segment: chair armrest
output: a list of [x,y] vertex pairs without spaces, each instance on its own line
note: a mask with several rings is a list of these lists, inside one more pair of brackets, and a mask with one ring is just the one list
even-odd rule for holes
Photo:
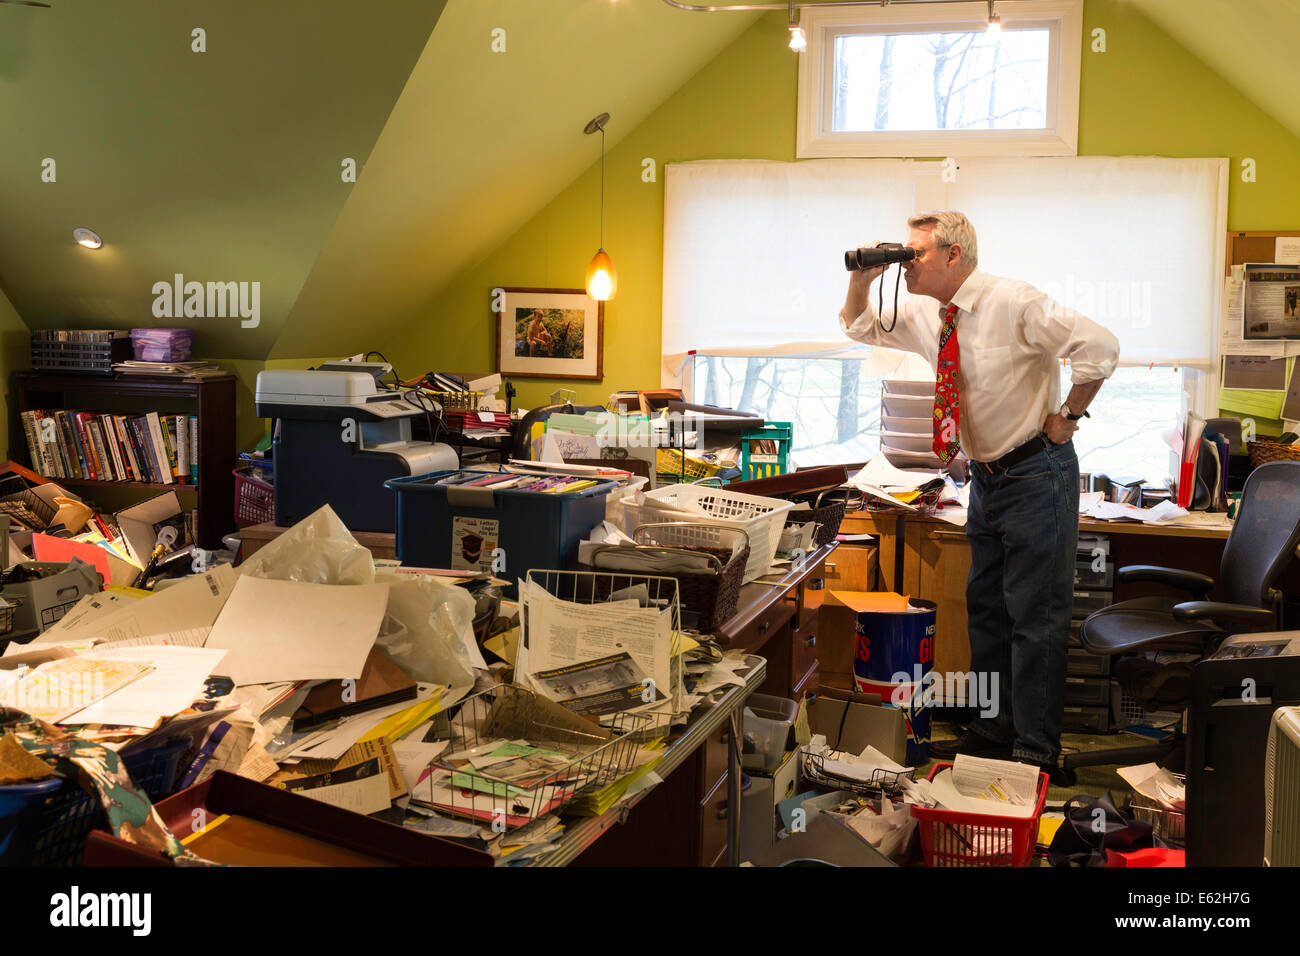
[[1197,622],[1210,619],[1266,626],[1275,625],[1276,619],[1274,612],[1270,609],[1237,604],[1203,601],[1193,601],[1178,604],[1171,610],[1174,618],[1183,622]]
[[1214,579],[1206,575],[1195,572],[1165,567],[1145,565],[1130,565],[1118,569],[1116,576],[1118,581],[1124,583],[1149,582],[1169,585],[1202,596],[1214,587]]

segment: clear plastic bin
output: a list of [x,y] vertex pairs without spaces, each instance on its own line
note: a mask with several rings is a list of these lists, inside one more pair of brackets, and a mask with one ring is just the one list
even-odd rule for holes
[[788,699],[755,693],[747,699],[743,715],[743,732],[745,743],[742,749],[741,762],[744,769],[770,774],[780,767],[798,712],[797,703]]

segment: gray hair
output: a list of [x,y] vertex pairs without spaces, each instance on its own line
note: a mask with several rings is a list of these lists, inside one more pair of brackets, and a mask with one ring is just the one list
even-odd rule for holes
[[973,226],[963,213],[949,210],[919,213],[908,220],[908,226],[914,228],[928,226],[932,226],[936,246],[959,245],[962,251],[962,262],[974,268],[978,265],[976,233]]

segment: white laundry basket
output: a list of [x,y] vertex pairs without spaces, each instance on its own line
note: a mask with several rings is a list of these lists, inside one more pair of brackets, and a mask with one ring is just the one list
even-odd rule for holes
[[670,521],[689,521],[739,528],[749,534],[750,554],[742,583],[748,583],[768,573],[779,544],[787,513],[793,508],[793,502],[741,493],[695,484],[674,484],[640,494],[629,495],[622,500],[624,531],[630,535],[641,525]]

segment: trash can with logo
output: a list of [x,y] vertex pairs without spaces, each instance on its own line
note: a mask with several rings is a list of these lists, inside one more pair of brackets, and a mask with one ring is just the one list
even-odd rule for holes
[[930,713],[935,691],[931,689],[936,616],[936,605],[930,601],[911,599],[905,602],[900,598],[896,610],[858,610],[855,623],[856,647],[854,666],[854,687],[859,693],[878,694],[883,704],[902,708],[908,735],[906,764],[917,767],[929,760]]

